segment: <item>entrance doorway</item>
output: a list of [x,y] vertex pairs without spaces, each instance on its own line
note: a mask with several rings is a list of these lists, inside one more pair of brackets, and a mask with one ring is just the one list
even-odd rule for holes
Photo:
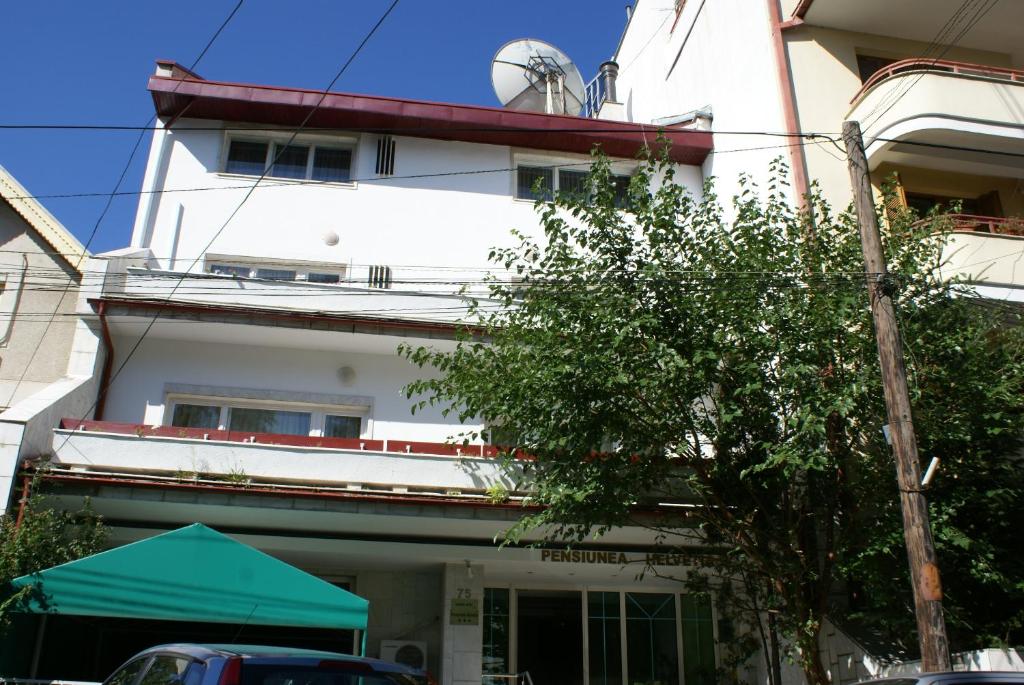
[[554,591],[520,590],[516,593],[518,615],[517,638],[517,670],[529,672],[534,685],[583,685],[583,651],[582,594],[578,591]]

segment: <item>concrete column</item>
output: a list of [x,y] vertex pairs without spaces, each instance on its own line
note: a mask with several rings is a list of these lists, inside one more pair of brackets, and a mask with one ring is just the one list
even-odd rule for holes
[[[444,566],[443,644],[441,685],[480,685],[482,676],[482,617],[484,580],[483,566],[461,563],[449,563]],[[477,609],[476,625],[452,625],[452,600],[468,600],[475,600]]]

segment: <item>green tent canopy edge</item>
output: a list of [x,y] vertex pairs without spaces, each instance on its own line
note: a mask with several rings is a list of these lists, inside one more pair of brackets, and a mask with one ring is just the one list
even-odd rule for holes
[[127,618],[366,630],[369,601],[205,526],[197,523],[12,580],[14,588],[33,588],[18,608],[25,612]]

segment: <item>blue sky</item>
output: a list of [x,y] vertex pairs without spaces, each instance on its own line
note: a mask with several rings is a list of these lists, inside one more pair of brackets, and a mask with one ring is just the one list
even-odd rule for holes
[[[143,0],[44,0],[6,4],[0,29],[0,59],[7,77],[0,93],[0,124],[143,125],[154,112],[146,84],[157,57],[190,64],[238,0],[180,0],[171,4]],[[563,49],[577,62],[585,79],[592,78],[601,62],[611,57],[626,20],[623,0],[403,0],[334,88],[340,91],[497,106],[490,84],[489,66],[496,49],[509,40],[527,36],[546,40]],[[247,0],[196,69],[205,78],[323,89],[391,0]],[[46,131],[0,130],[0,162],[35,195],[112,191],[139,134],[132,132]],[[49,198],[41,201],[84,243],[100,216],[106,198]],[[90,248],[95,253],[124,246],[129,242],[136,201],[134,195],[117,198],[101,224]],[[121,189],[138,191],[148,149],[148,134]]]

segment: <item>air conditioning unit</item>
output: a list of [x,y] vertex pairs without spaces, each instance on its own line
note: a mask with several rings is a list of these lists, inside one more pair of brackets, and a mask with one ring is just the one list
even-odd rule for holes
[[426,642],[394,640],[382,640],[380,647],[380,660],[405,665],[411,668],[423,671],[427,670],[427,647]]

